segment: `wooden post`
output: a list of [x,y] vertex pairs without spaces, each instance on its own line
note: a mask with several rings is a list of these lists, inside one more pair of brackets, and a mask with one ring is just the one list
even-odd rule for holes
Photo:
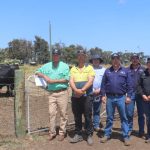
[[21,137],[25,136],[26,132],[25,121],[25,79],[24,72],[21,70],[15,70],[15,106],[14,104],[15,108],[15,133],[17,137]]

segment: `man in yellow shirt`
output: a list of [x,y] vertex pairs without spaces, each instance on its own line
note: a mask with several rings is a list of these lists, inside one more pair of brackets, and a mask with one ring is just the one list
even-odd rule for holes
[[71,87],[73,92],[71,100],[72,100],[72,110],[74,115],[75,123],[75,136],[69,141],[72,143],[76,143],[83,140],[82,133],[82,114],[84,114],[85,120],[85,128],[87,136],[87,143],[88,145],[92,145],[93,143],[92,136],[93,132],[92,119],[92,104],[93,100],[92,95],[91,97],[93,91],[93,87],[92,87],[95,74],[93,67],[91,65],[85,64],[86,60],[86,51],[82,50],[78,50],[77,53],[78,65],[73,67],[70,72],[70,85]]

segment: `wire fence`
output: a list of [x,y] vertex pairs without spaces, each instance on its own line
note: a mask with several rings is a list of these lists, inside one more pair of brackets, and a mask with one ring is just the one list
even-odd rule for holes
[[[35,86],[34,76],[29,76],[27,80],[26,81],[26,112],[27,112],[26,116],[28,133],[34,133],[36,132],[48,130],[49,124],[49,120],[48,95],[49,94],[45,89],[41,87]],[[74,124],[74,120],[71,108],[71,100],[70,102],[71,92],[69,88],[68,92],[69,96],[68,105],[68,125]],[[59,126],[59,111],[56,118],[56,125]]]

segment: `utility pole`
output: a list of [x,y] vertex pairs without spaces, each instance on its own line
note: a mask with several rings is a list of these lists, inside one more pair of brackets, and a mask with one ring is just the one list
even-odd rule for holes
[[52,53],[51,40],[51,24],[49,20],[49,49],[50,57],[50,61],[52,61]]

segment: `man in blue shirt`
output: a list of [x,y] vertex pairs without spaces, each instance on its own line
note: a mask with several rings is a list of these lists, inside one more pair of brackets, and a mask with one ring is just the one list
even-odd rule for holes
[[102,78],[106,69],[100,65],[103,61],[101,57],[97,54],[93,55],[92,54],[90,61],[90,63],[92,63],[95,73],[95,76],[93,84],[93,94],[94,98],[93,105],[93,123],[94,129],[97,133],[100,129],[100,116],[101,100],[101,86]]
[[[120,115],[122,132],[125,146],[129,146],[130,145],[130,141],[128,133],[129,129],[128,122],[125,111],[125,103],[129,103],[131,101],[130,97],[131,97],[132,90],[131,79],[128,73],[126,68],[122,67],[121,64],[120,57],[118,53],[114,53],[111,57],[112,62],[112,66],[106,70],[103,77],[101,89],[102,95],[102,102],[106,103],[106,107],[107,117],[106,126],[104,130],[104,136],[101,140],[101,143],[103,143],[107,142],[110,137],[112,132],[113,122],[115,110],[116,106]],[[107,96],[107,100],[106,102],[106,98]]]
[[144,123],[145,125],[144,113],[142,105],[142,99],[141,94],[140,96],[137,92],[137,88],[138,82],[140,78],[140,76],[144,71],[145,69],[142,65],[141,67],[139,55],[137,53],[133,53],[131,56],[131,65],[127,68],[129,73],[131,76],[132,83],[133,87],[133,92],[131,98],[131,103],[127,105],[126,106],[126,114],[128,119],[129,129],[129,134],[131,135],[133,129],[133,125],[134,109],[135,103],[136,101],[138,116],[139,133],[139,137],[145,138],[144,137]]

